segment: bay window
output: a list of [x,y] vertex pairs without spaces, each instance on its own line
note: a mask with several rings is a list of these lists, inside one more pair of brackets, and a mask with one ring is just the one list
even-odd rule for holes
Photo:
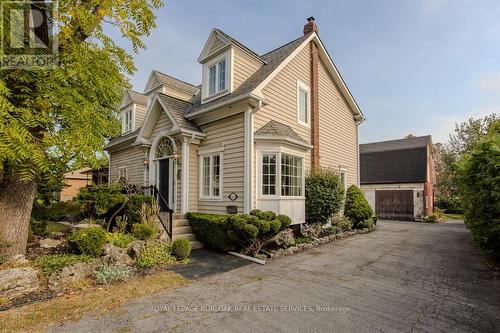
[[[279,195],[283,197],[301,197],[304,195],[303,174],[303,157],[280,152],[271,153],[262,153],[261,166],[261,194],[264,196],[274,196]],[[277,193],[276,188],[281,190]]]
[[201,181],[201,198],[206,199],[221,199],[222,190],[221,189],[222,167],[221,161],[222,161],[221,154],[215,154],[209,155],[201,156],[201,171],[200,175]]

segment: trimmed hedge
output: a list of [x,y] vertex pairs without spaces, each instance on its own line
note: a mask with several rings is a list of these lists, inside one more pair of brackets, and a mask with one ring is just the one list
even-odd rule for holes
[[305,184],[305,192],[306,200],[305,204],[306,208],[306,223],[315,223],[326,224],[332,216],[339,212],[343,204],[344,190],[340,182],[340,179],[337,171],[329,169],[317,169],[319,170],[314,170],[306,177]]
[[228,236],[229,226],[227,216],[223,215],[219,215],[196,213],[189,213],[185,215],[189,221],[194,233],[195,233],[197,239],[209,248],[220,251],[228,251],[235,250],[235,245]]
[[347,191],[345,208],[344,212],[344,216],[350,219],[354,227],[359,223],[366,220],[371,218],[373,214],[373,211],[360,188],[352,184]]

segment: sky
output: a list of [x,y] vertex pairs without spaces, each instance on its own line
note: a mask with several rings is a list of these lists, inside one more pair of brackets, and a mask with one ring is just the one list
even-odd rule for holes
[[[157,12],[157,27],[145,41],[147,48],[134,55],[137,72],[129,79],[134,89],[142,92],[152,69],[157,70],[194,84],[201,83],[201,65],[196,62],[212,28],[218,27],[260,55],[300,36],[307,17],[314,16],[319,29],[319,34],[367,120],[360,127],[360,143],[402,138],[408,134],[421,135],[432,134],[434,142],[445,142],[455,123],[500,112],[500,0],[310,0],[306,1],[284,0],[212,0],[208,1],[182,0],[165,0],[165,6]],[[112,36],[126,49],[131,50],[130,45],[113,32]]]

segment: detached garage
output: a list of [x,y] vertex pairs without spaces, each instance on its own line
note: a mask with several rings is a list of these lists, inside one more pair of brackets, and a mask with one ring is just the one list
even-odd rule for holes
[[419,220],[433,212],[433,190],[434,178],[432,154],[432,141],[430,135],[421,137],[408,137],[404,139],[370,143],[360,145],[360,177],[361,187],[370,204],[380,219],[405,220]]

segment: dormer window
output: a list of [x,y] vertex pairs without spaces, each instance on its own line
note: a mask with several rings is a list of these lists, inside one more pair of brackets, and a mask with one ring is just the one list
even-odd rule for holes
[[133,106],[130,107],[122,111],[122,134],[127,133],[133,130],[134,117],[133,112]]
[[208,61],[204,65],[203,96],[203,100],[206,101],[220,96],[226,93],[230,92],[231,83],[230,70],[231,50],[229,50]]

